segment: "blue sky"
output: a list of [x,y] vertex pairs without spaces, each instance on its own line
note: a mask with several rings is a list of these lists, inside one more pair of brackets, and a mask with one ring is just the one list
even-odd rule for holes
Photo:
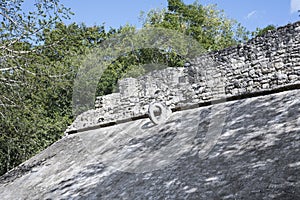
[[[148,12],[150,9],[167,7],[167,0],[110,0],[106,1],[96,0],[87,0],[83,1],[77,0],[60,0],[65,6],[70,7],[75,14],[71,20],[79,23],[83,22],[90,26],[95,25],[101,25],[103,22],[107,28],[112,27],[116,28],[127,23],[141,27],[141,23],[139,21],[140,11]],[[270,24],[273,24],[277,26],[282,26],[288,23],[300,20],[297,10],[300,10],[300,0],[199,0],[200,3],[204,5],[211,4],[217,4],[217,7],[224,10],[227,17],[235,19],[238,21],[250,31],[254,31],[257,26],[262,28]],[[190,4],[194,2],[194,0],[184,0],[184,3]]]

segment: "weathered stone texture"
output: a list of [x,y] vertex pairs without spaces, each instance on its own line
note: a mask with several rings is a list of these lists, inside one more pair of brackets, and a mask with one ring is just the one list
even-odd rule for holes
[[[229,200],[240,199],[276,199],[281,200],[300,199],[300,122],[299,117],[300,109],[300,94],[298,90],[224,103],[224,109],[227,113],[220,136],[216,140],[216,144],[206,157],[199,155],[203,141],[203,136],[209,133],[208,129],[212,119],[216,118],[216,113],[212,110],[221,105],[216,105],[173,113],[169,121],[185,130],[173,131],[171,135],[167,124],[155,126],[148,126],[150,119],[144,119],[67,136],[39,154],[5,175],[0,180],[0,192],[2,200],[11,199],[142,199],[225,199]],[[180,142],[186,143],[185,148],[177,147],[171,155],[183,150],[181,156],[161,168],[141,173],[132,173],[120,170],[117,164],[129,157],[129,161],[140,160],[142,166],[147,168],[147,163],[143,161],[144,155],[156,155],[175,137],[179,137],[183,134],[192,135]],[[196,133],[188,127],[196,128]],[[121,144],[115,141],[123,141]],[[162,162],[164,159],[155,161]]]
[[162,70],[154,71],[149,74],[136,79],[132,78],[124,79],[119,82],[121,92],[96,98],[95,109],[82,114],[77,118],[67,132],[125,119],[141,116],[147,113],[149,103],[156,101],[163,102],[172,109],[191,103],[209,102],[213,100],[252,93],[254,92],[274,89],[292,84],[300,83],[300,21],[270,32],[262,37],[257,37],[244,44],[200,56],[186,64],[186,68],[169,68]]

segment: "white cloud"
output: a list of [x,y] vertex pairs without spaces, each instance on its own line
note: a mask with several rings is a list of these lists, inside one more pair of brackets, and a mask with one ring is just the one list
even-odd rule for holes
[[296,11],[300,10],[300,0],[291,0],[291,6],[290,10],[291,8],[291,13],[298,12]]
[[246,19],[249,19],[253,17],[253,15],[254,17],[257,12],[256,10],[252,11],[251,12],[247,14]]

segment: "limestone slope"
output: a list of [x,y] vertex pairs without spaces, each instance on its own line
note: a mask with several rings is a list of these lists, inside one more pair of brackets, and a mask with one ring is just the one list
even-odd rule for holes
[[[210,106],[183,111],[173,113],[166,124],[155,126],[151,124],[149,119],[142,119],[95,130],[70,135],[59,141],[44,151],[3,176],[0,181],[0,189],[1,199],[153,199],[300,199],[300,93],[298,89],[274,94],[222,103]],[[206,141],[210,134],[219,131],[221,134],[215,134],[213,139]],[[212,145],[206,149],[208,141]]]

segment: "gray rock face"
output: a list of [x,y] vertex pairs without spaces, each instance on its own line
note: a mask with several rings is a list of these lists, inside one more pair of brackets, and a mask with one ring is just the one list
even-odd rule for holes
[[[1,199],[151,199],[300,199],[300,122],[299,118],[300,110],[300,90],[294,90],[270,95],[245,99],[194,109],[173,113],[167,124],[154,126],[149,119],[143,119],[100,129],[88,131],[68,136],[53,145],[43,152],[24,163],[1,178],[0,185]],[[214,140],[215,144],[206,155],[201,154],[204,140],[210,133],[209,126],[219,113],[212,111],[220,106],[224,106],[222,110],[226,112],[220,135]],[[164,154],[164,148],[170,148],[169,154]],[[169,145],[177,137],[176,144]]]

